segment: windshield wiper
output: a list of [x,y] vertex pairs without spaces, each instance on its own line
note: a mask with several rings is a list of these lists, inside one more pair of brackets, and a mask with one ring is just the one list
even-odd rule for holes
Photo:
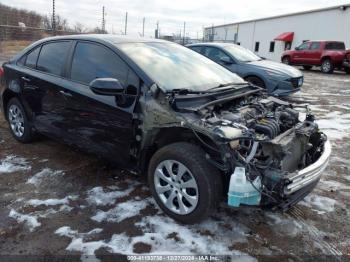
[[[205,91],[211,91],[223,89],[223,90],[230,89],[235,86],[238,86],[247,85],[247,83],[229,83],[225,84],[221,84],[215,87],[211,88]],[[229,87],[227,88],[224,87]]]
[[243,83],[233,83],[221,84],[215,87],[208,89],[204,90],[200,90],[182,89],[171,89],[173,90],[166,92],[169,93],[181,95],[194,94],[204,94],[217,92],[226,90],[231,89],[235,86],[245,86],[248,84],[245,82]]
[[169,92],[172,93],[181,95],[194,94],[206,93],[206,91],[199,91],[187,89],[173,89]]

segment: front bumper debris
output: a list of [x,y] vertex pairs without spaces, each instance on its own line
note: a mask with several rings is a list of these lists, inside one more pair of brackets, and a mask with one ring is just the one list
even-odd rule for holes
[[323,153],[316,162],[297,172],[292,174],[288,175],[287,180],[291,182],[285,186],[284,191],[284,195],[289,195],[295,192],[320,179],[322,173],[328,164],[331,152],[331,145],[328,139],[324,145]]

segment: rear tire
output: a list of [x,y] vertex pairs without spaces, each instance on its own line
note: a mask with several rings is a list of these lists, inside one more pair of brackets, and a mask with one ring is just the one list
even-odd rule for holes
[[350,68],[344,68],[344,71],[348,74],[350,74]]
[[10,131],[14,138],[18,141],[24,143],[28,143],[34,140],[34,133],[32,129],[32,126],[28,118],[23,106],[18,98],[14,97],[8,102],[7,109],[6,114],[7,112],[7,117],[9,124]]
[[160,208],[169,216],[177,221],[186,224],[193,224],[198,222],[210,215],[212,211],[215,211],[222,194],[222,183],[219,171],[206,161],[205,152],[200,148],[187,142],[181,142],[168,145],[158,150],[151,159],[148,171],[148,182],[153,196]]
[[312,66],[303,66],[304,70],[311,70],[312,68]]
[[329,74],[333,73],[334,69],[334,66],[331,60],[329,59],[324,59],[322,62],[321,67],[321,71],[324,73]]
[[258,77],[254,76],[248,76],[250,77],[246,77],[245,80],[250,83],[254,85],[258,86],[262,88],[265,88],[265,84],[263,80]]

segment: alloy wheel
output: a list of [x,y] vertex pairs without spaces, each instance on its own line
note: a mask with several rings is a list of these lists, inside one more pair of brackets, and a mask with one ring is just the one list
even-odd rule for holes
[[198,186],[196,181],[194,177],[186,166],[179,162],[174,160],[165,160],[160,163],[155,170],[154,177],[154,181],[155,189],[160,199],[167,209],[177,214],[186,215],[192,212],[197,206],[199,198]]
[[8,117],[10,124],[12,130],[14,134],[18,137],[22,137],[24,134],[24,118],[23,114],[21,110],[18,106],[13,104],[14,105],[11,105],[8,111]]
[[324,61],[322,65],[322,68],[324,72],[329,72],[331,68],[331,65],[329,61],[327,60],[328,61]]

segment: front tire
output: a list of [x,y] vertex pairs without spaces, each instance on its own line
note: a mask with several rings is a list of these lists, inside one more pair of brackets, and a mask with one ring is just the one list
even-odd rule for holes
[[287,56],[286,56],[282,58],[282,63],[285,64],[290,65],[290,58]]
[[11,133],[16,140],[23,143],[27,143],[31,142],[34,138],[34,134],[32,130],[32,126],[28,119],[27,115],[19,99],[15,97],[9,100],[7,107],[7,117]]
[[210,164],[208,162],[205,157],[205,152],[200,148],[188,143],[182,142],[168,145],[157,151],[151,159],[148,171],[148,178],[150,189],[155,200],[162,210],[170,217],[182,223],[189,224],[197,223],[209,215],[211,211],[215,210],[220,199],[222,191],[222,183],[219,171]]
[[344,71],[348,74],[350,74],[350,68],[344,68]]
[[329,59],[324,59],[322,62],[321,67],[321,71],[324,73],[329,74],[333,73],[334,69],[334,66],[331,60]]

